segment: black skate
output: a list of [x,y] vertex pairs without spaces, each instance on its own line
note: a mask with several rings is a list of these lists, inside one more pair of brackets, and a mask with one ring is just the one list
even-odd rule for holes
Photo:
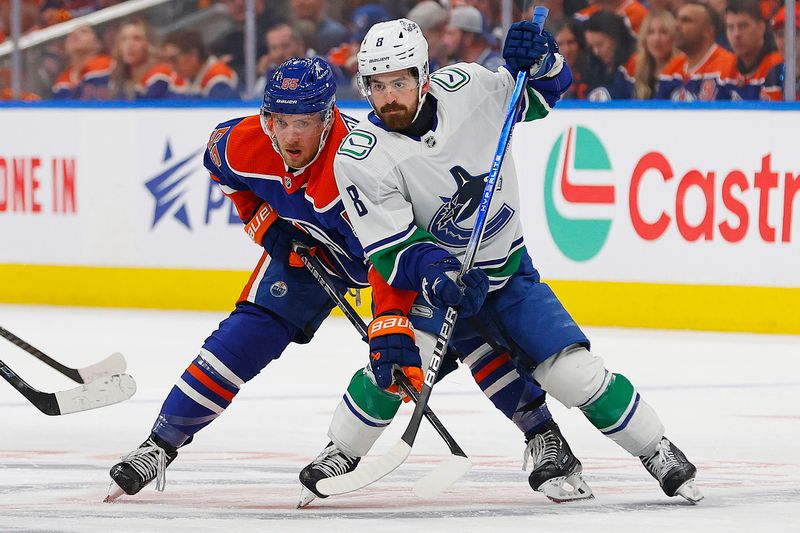
[[534,491],[542,492],[549,499],[557,503],[594,498],[592,490],[582,478],[582,464],[573,454],[555,422],[551,420],[541,431],[529,439],[523,457],[523,470],[527,468],[528,457],[532,458],[533,470],[529,477],[529,483]]
[[152,433],[149,438],[136,449],[123,458],[122,461],[113,466],[109,472],[112,479],[108,494],[104,502],[111,503],[123,494],[134,495],[152,481],[156,479],[156,490],[163,491],[165,486],[165,470],[174,460],[178,454],[177,450]]
[[705,497],[695,485],[696,468],[677,447],[663,436],[657,445],[654,453],[649,456],[641,456],[640,459],[647,470],[659,483],[665,494],[670,497],[679,495],[692,503],[697,503]]
[[328,497],[316,491],[316,483],[323,479],[341,475],[353,471],[360,461],[361,457],[352,457],[337,448],[333,442],[329,442],[320,455],[300,472],[299,477],[302,486],[300,498],[297,508],[303,508],[317,497],[324,498]]

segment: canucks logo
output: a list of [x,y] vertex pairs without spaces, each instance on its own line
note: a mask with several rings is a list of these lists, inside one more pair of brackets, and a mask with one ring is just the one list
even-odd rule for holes
[[152,228],[165,216],[170,214],[187,228],[191,230],[191,223],[189,218],[186,199],[183,197],[186,191],[186,181],[196,169],[190,163],[203,151],[201,149],[176,162],[173,156],[169,141],[167,142],[163,159],[163,164],[168,167],[144,184],[155,200],[155,207]]
[[[438,210],[429,224],[428,231],[444,244],[454,247],[466,247],[472,232],[473,223],[465,224],[478,210],[486,183],[488,173],[472,176],[462,166],[454,166],[449,170],[458,188],[451,198],[440,197],[444,203]],[[514,211],[511,207],[504,203],[493,217],[487,221],[483,239],[488,240],[502,230],[512,218]]]

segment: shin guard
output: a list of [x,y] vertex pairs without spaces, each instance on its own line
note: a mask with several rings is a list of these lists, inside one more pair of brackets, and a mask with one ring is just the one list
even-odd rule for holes
[[338,448],[350,456],[359,457],[366,455],[385,428],[391,422],[402,403],[398,395],[390,393],[378,387],[372,380],[364,368],[355,373],[345,393],[334,414],[328,433],[329,438],[335,443]]

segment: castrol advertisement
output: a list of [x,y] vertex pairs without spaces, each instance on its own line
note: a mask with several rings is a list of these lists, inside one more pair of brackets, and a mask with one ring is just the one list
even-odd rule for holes
[[800,118],[798,111],[716,110],[712,111],[557,110],[538,123],[520,124],[515,131],[513,150],[523,198],[523,219],[529,251],[544,276],[553,279],[786,287],[800,287],[800,157],[791,131]]

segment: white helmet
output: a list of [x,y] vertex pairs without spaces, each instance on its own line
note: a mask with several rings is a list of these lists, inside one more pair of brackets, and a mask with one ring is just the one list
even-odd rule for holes
[[422,88],[429,76],[428,44],[422,32],[416,23],[405,18],[375,24],[371,27],[361,44],[357,55],[358,67],[358,84],[362,94],[373,105],[369,81],[371,75],[391,72],[407,69],[415,69],[418,77],[418,105],[415,120],[421,109],[424,99]]

